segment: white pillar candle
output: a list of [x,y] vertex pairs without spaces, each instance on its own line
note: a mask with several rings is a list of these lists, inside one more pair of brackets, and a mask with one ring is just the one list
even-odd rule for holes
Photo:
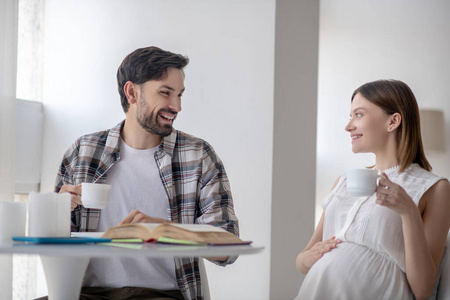
[[29,202],[29,236],[40,237],[70,237],[70,219],[71,205],[70,194],[66,193],[61,194],[53,193],[39,193],[31,192]]
[[26,203],[20,202],[0,201],[0,242],[12,242],[12,236],[25,236],[26,216]]

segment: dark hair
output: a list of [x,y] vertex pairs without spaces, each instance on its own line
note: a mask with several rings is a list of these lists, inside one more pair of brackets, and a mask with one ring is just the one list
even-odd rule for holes
[[179,54],[175,54],[153,46],[152,47],[140,48],[129,54],[122,62],[118,69],[117,74],[118,89],[121,99],[122,106],[125,113],[128,111],[129,106],[127,98],[124,91],[124,86],[127,81],[130,81],[136,84],[142,84],[150,80],[161,80],[165,78],[167,74],[167,69],[170,67],[176,68],[182,70],[188,64],[189,60],[188,58]]
[[401,115],[401,122],[396,134],[397,142],[397,157],[399,164],[399,171],[402,172],[412,163],[416,163],[426,170],[431,171],[431,166],[426,158],[424,153],[421,135],[419,109],[415,96],[409,86],[402,82],[397,80],[380,80],[367,83],[356,89],[352,96],[351,101],[358,93],[366,99],[381,108],[386,115],[391,115],[397,112]]

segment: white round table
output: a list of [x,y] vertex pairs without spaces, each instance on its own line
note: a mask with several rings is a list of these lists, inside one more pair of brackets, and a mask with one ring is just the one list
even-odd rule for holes
[[264,247],[262,246],[241,245],[237,246],[190,246],[149,243],[137,244],[112,243],[98,244],[28,244],[20,242],[12,243],[0,243],[0,254],[31,254],[40,255],[44,270],[48,287],[49,296],[49,300],[71,300],[78,299],[80,294],[83,277],[91,257],[124,257],[128,256],[139,257],[208,257],[231,256],[253,254],[263,251]]

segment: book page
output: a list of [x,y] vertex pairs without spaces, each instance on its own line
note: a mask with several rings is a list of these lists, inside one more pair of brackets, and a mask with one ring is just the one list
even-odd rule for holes
[[141,225],[147,228],[151,231],[152,231],[157,227],[162,224],[160,223],[136,223],[132,224],[128,224],[128,225],[132,225],[136,224],[137,225]]
[[178,227],[184,229],[195,232],[228,232],[224,230],[224,229],[210,225],[204,224],[183,224],[175,223],[171,223],[168,225]]

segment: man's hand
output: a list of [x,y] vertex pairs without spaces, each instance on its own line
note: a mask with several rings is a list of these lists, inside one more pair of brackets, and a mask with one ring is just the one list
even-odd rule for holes
[[118,224],[121,225],[135,223],[167,223],[172,221],[170,221],[166,220],[149,216],[135,209],[126,217]]
[[[136,223],[172,223],[172,221],[170,221],[162,219],[149,216],[143,213],[136,209],[135,209],[126,217],[118,224],[120,225]],[[220,261],[225,261],[229,258],[227,257],[204,257],[209,260]]]
[[81,185],[82,184],[80,184],[76,186],[72,185],[63,185],[60,190],[59,193],[59,194],[67,192],[71,194],[71,211],[73,211],[77,206],[82,204],[81,197],[82,190]]

